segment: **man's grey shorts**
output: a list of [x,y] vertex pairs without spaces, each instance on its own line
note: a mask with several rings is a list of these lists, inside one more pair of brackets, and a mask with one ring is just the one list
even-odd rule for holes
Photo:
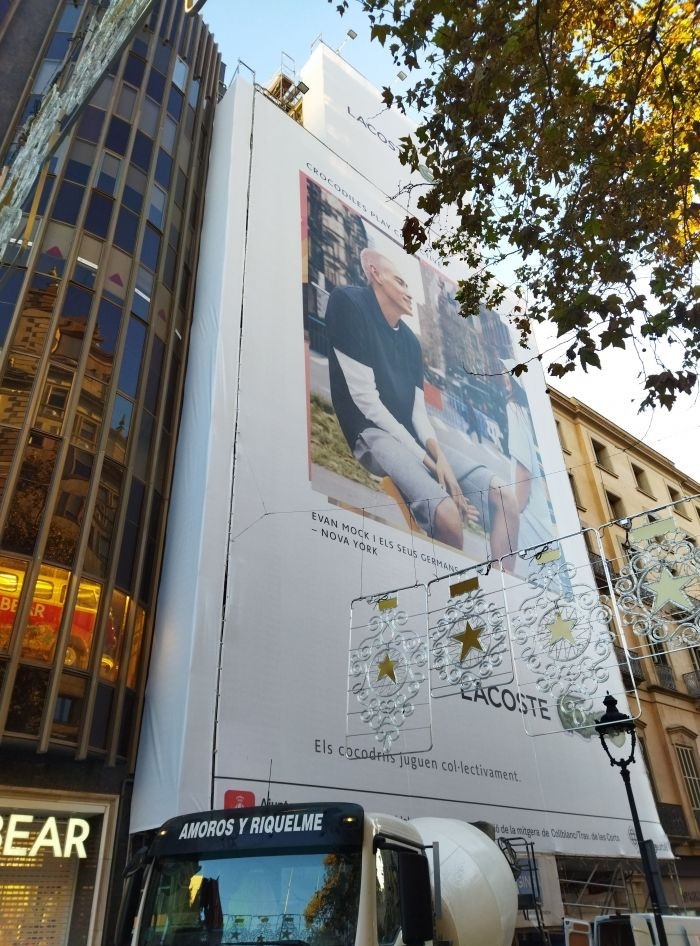
[[[430,535],[434,535],[434,521],[437,507],[449,495],[417,457],[402,443],[391,434],[378,428],[368,428],[358,436],[353,453],[357,460],[373,475],[390,477],[407,503],[418,525]],[[468,457],[448,447],[442,446],[443,451],[459,483],[464,496],[479,511],[479,523],[488,535],[490,529],[489,490],[494,476],[486,467],[469,461]]]

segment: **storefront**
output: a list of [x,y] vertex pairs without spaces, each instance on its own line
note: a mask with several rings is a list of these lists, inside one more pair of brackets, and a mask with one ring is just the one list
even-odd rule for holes
[[116,797],[52,792],[21,793],[0,788],[0,942],[5,946],[91,946],[101,941],[118,801]]

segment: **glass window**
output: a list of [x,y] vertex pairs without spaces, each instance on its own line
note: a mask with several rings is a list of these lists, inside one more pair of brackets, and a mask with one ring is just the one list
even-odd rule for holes
[[149,203],[148,220],[161,231],[164,218],[167,199],[167,195],[161,188],[154,184],[151,189],[149,197]]
[[150,139],[156,139],[160,121],[160,109],[158,105],[150,99],[146,98],[143,103],[139,120],[139,128]]
[[96,183],[96,187],[100,190],[112,196],[116,193],[122,164],[121,160],[108,153],[104,153]]
[[0,500],[4,493],[5,485],[10,466],[14,455],[19,434],[18,430],[9,429],[4,427],[0,427]]
[[81,580],[78,591],[71,627],[64,658],[64,665],[74,669],[87,670],[92,646],[96,621],[102,590],[101,584],[86,580]]
[[106,385],[95,379],[85,375],[83,379],[71,440],[75,445],[83,447],[92,453],[96,450],[99,433],[104,413]]
[[177,170],[175,190],[175,204],[181,208],[184,206],[184,202],[186,190],[186,176],[179,166]]
[[[102,577],[106,575],[114,533],[115,523],[121,496],[123,473],[119,466],[108,459],[104,459],[89,535],[84,567],[87,572]],[[106,637],[104,646],[108,646]],[[106,635],[109,636],[109,628]]]
[[132,40],[131,46],[132,50],[140,55],[145,59],[149,58],[148,57],[149,46],[148,42],[137,37]]
[[166,116],[161,137],[161,143],[163,148],[171,155],[173,155],[175,148],[175,144],[177,133],[177,125],[170,116]]
[[48,368],[48,373],[33,426],[46,433],[61,437],[65,416],[65,412],[73,381],[73,373],[52,364]]
[[200,79],[193,79],[193,81],[191,82],[188,94],[188,101],[191,108],[196,108],[197,103],[199,95],[200,83]]
[[110,426],[108,443],[106,450],[107,454],[120,463],[124,463],[127,449],[133,411],[133,403],[117,393],[115,399]]
[[158,259],[160,248],[161,238],[152,227],[146,225],[143,236],[141,251],[141,262],[150,270],[154,272],[157,270]]
[[54,467],[57,450],[57,441],[43,434],[31,433],[27,444],[3,534],[2,547],[21,554],[32,555],[37,536]]
[[146,332],[145,326],[137,318],[130,318],[120,371],[118,385],[119,390],[133,398],[136,397]]
[[182,91],[184,91],[187,80],[187,65],[178,57],[175,63],[173,75],[173,81],[178,88]]
[[56,175],[66,156],[68,148],[68,138],[64,138],[57,147],[55,147],[49,158],[49,174]]
[[93,298],[92,292],[72,284],[68,288],[59,320],[55,338],[52,347],[52,360],[66,364],[77,365],[81,353],[85,330]]
[[121,319],[122,311],[120,307],[102,298],[99,304],[97,319],[91,342],[90,352],[86,368],[87,374],[107,384],[111,375]]
[[145,393],[144,404],[147,410],[155,413],[158,395],[161,385],[161,375],[165,350],[164,342],[159,337],[154,337],[152,346]]
[[132,480],[122,538],[116,575],[116,584],[123,589],[129,591],[132,585],[133,577],[132,573],[136,550],[141,528],[141,517],[145,488],[143,483],[134,477]]
[[96,191],[93,191],[89,202],[84,225],[86,230],[103,239],[106,237],[110,222],[114,201],[110,198]]
[[73,274],[73,280],[90,289],[94,286],[94,282],[98,271],[103,244],[100,241],[86,235],[82,238]]
[[400,919],[398,853],[391,850],[381,849],[376,852],[375,858],[376,868],[376,893],[377,935],[379,946],[393,946],[397,939],[401,924]]
[[137,91],[126,85],[123,85],[120,92],[115,111],[118,115],[127,120],[131,120],[136,101]]
[[172,86],[169,93],[167,111],[176,121],[179,121],[182,110],[184,98],[181,92],[176,87]]
[[113,115],[109,125],[105,141],[106,147],[117,154],[122,156],[126,153],[130,131],[131,124]]
[[0,652],[9,650],[14,621],[26,571],[26,563],[4,556],[0,560]]
[[77,132],[78,137],[87,141],[93,142],[97,142],[100,136],[105,117],[105,110],[90,105],[85,108],[79,122]]
[[138,224],[138,217],[123,207],[119,211],[114,237],[114,243],[119,247],[129,253],[133,253],[135,247]]
[[75,229],[61,224],[50,222],[47,227],[43,243],[36,267],[38,272],[55,276],[63,274],[66,259],[70,252],[75,235]]
[[154,279],[153,274],[143,267],[139,267],[131,306],[132,312],[144,321],[148,321]]
[[112,594],[112,598],[106,625],[103,646],[103,651],[100,663],[100,677],[110,682],[116,682],[121,664],[124,639],[129,611],[130,597],[115,589]]
[[38,362],[36,358],[28,355],[13,354],[8,361],[0,388],[0,424],[12,427],[21,427],[24,421],[29,398],[36,376]]
[[60,61],[54,60],[44,60],[39,67],[32,89],[32,93],[36,95],[41,95],[45,93],[57,75],[60,67]]
[[125,186],[122,199],[125,206],[138,213],[141,209],[146,188],[146,176],[132,165],[130,165],[127,175]]
[[150,456],[150,452],[153,435],[154,421],[154,415],[145,410],[142,413],[138,437],[136,443],[136,447],[134,463],[134,474],[143,479],[147,478],[148,463]]
[[177,255],[175,250],[169,243],[166,250],[162,276],[164,284],[171,290],[174,288],[175,274]]
[[162,74],[166,74],[169,68],[172,50],[167,43],[157,43],[154,52],[153,61],[156,69],[160,71]]
[[137,131],[134,142],[131,158],[133,164],[147,172],[150,166],[153,148],[153,140],[141,131]]
[[700,775],[694,750],[691,746],[675,745],[675,749],[690,803],[693,810],[698,827],[700,827]]
[[30,611],[25,625],[20,658],[45,663],[52,663],[65,601],[65,596],[69,573],[63,569],[42,565],[36,582]]
[[85,678],[73,673],[63,673],[60,679],[58,692],[54,708],[54,716],[51,731],[51,738],[74,744],[77,743],[82,719],[83,704],[87,682]]
[[36,277],[26,295],[25,300],[12,340],[12,347],[13,353],[22,351],[33,354],[41,354],[47,337],[50,319],[56,299],[58,284]]
[[165,89],[165,76],[156,70],[152,69],[148,80],[147,89],[147,95],[149,96],[158,103],[162,102]]
[[15,269],[0,265],[0,345],[4,343],[14,312],[15,307],[18,300],[25,273],[24,269]]
[[74,33],[79,19],[82,12],[82,5],[69,3],[65,3],[57,29],[62,32],[70,33]]
[[68,449],[48,535],[44,556],[48,560],[68,567],[72,566],[84,515],[86,497],[92,472],[93,458],[92,454],[71,445]]
[[114,86],[114,79],[110,76],[106,76],[92,95],[90,100],[92,105],[105,109],[109,106]]
[[92,718],[91,730],[89,740],[89,745],[98,749],[105,750],[114,697],[113,686],[98,684]]
[[156,161],[155,180],[167,190],[169,188],[173,162],[171,157],[161,148],[159,148],[157,162]]
[[132,689],[136,688],[140,666],[140,661],[145,623],[145,613],[143,609],[137,606],[133,635],[126,680],[126,686]]
[[40,728],[49,676],[48,671],[21,665],[18,669],[11,698],[6,727],[8,731],[26,735],[37,735]]
[[143,604],[147,605],[151,597],[154,572],[157,556],[157,540],[161,522],[162,499],[160,495],[154,492],[151,506],[148,529],[146,539],[146,545],[142,568],[141,582],[139,592],[139,599]]
[[128,53],[123,75],[124,80],[136,87],[140,87],[145,71],[145,64],[144,60],[136,56],[132,53]]
[[95,146],[82,141],[75,141],[70,150],[65,172],[64,176],[66,180],[74,181],[79,184],[85,184],[93,167],[96,151]]
[[52,216],[55,219],[72,225],[76,222],[82,201],[84,190],[83,186],[64,181],[59,188]]
[[107,297],[118,303],[123,302],[130,277],[132,262],[132,258],[113,247],[109,253],[107,264],[107,272],[104,293]]

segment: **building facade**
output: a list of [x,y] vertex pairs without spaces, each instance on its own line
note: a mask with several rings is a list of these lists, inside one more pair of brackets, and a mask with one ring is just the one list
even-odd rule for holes
[[[187,16],[181,0],[156,1],[127,49],[116,58],[39,180],[40,193],[27,199],[21,237],[10,243],[0,266],[0,792],[0,942],[11,944],[99,944],[113,920],[125,856],[131,781],[140,722],[188,344],[213,115],[223,74],[215,41],[199,16]],[[0,4],[0,63],[15,70],[0,99],[0,156],[9,165],[44,94],[60,71],[69,68],[75,41],[94,12],[94,4],[80,0],[15,3]]]
[[[622,518],[624,523],[603,531],[604,553],[614,575],[627,561],[625,518],[647,512],[646,520],[672,515],[695,547],[700,539],[700,483],[678,470],[670,460],[579,401],[549,389],[572,490],[583,527],[593,527]],[[646,659],[630,661],[632,673],[641,698],[642,712],[638,727],[641,762],[647,767],[660,819],[677,857],[678,883],[666,882],[669,903],[692,911],[700,908],[700,666],[700,649],[693,647],[676,650],[659,641]],[[588,551],[603,594],[607,591],[599,549],[591,545]],[[585,898],[595,898],[589,885]],[[673,510],[655,511],[674,503]],[[630,634],[628,644],[636,645]]]

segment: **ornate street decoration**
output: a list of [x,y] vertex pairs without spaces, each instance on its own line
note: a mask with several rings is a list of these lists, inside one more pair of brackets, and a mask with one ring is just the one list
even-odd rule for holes
[[627,560],[613,580],[615,599],[620,623],[626,628],[630,655],[637,659],[652,657],[661,649],[672,651],[700,645],[700,549],[696,544],[697,539],[678,523],[677,502],[653,511],[651,516],[643,514],[613,523],[609,528],[625,526],[627,534],[623,548]]
[[[594,708],[606,691],[622,696],[628,692],[622,682],[611,627],[612,611],[601,598],[595,585],[582,535],[575,535],[517,554],[527,563],[527,581],[523,584],[511,583],[504,577],[508,621],[514,658],[515,676],[523,704],[534,697],[545,700],[546,711],[523,713],[523,722],[528,733],[534,735],[561,730],[581,730],[587,736],[594,722]],[[503,574],[514,570],[505,566]],[[631,708],[633,714],[636,707],[633,698]]]
[[348,704],[346,744],[349,758],[373,758],[378,755],[428,751],[432,745],[426,603],[426,587],[419,585],[353,601],[350,640]]
[[488,566],[481,566],[428,583],[431,688],[433,697],[443,697],[467,693],[483,686],[505,685],[513,680],[512,662],[506,626],[502,587],[495,571],[488,576],[482,574]]

